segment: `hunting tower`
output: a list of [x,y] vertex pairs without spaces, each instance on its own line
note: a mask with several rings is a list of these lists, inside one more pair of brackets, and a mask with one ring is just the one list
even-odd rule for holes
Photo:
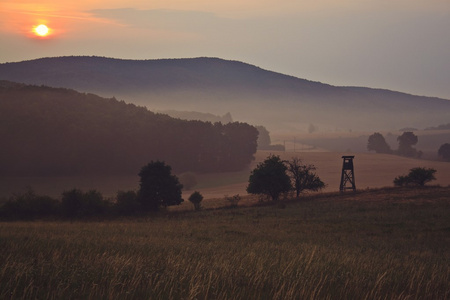
[[[342,156],[343,160],[343,164],[341,176],[340,187],[340,191],[342,192],[348,189],[353,189],[351,190],[356,191],[355,181],[354,177],[354,173],[353,160],[354,156]],[[348,182],[351,186],[346,186]]]

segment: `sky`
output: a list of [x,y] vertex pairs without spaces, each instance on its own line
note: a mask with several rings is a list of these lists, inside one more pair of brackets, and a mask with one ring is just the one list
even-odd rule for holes
[[[152,0],[79,0],[75,1],[57,0],[30,1],[26,0],[0,0],[0,63],[21,61],[44,57],[75,55],[101,56],[128,59],[141,59],[214,57],[245,62],[265,69],[306,79],[341,86],[361,86],[394,90],[419,95],[440,97],[450,99],[450,0],[245,0]],[[49,27],[48,36],[38,37],[32,29],[41,23]]]

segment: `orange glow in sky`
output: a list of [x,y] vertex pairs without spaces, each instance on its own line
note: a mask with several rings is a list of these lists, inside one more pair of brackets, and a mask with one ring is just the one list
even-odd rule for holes
[[450,0],[340,0],[246,0],[169,0],[76,0],[0,0],[0,38],[1,48],[0,63],[33,59],[39,57],[74,55],[91,55],[130,59],[141,59],[208,56],[241,61],[286,74],[335,85],[368,86],[385,88],[416,94],[444,97],[450,99],[450,51],[450,36],[447,31],[450,26]]

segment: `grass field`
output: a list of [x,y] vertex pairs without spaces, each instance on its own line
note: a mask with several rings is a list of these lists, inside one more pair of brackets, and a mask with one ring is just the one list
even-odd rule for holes
[[0,299],[450,299],[450,197],[450,187],[430,187],[421,189],[383,189],[344,193],[326,193],[307,196],[298,201],[289,201],[279,205],[262,205],[229,209],[214,209],[197,212],[189,211],[167,211],[149,218],[110,221],[70,222],[45,221],[0,223]]
[[[357,189],[376,188],[393,186],[393,179],[398,176],[407,174],[410,168],[421,167],[433,168],[437,170],[435,184],[446,186],[450,185],[450,162],[434,161],[406,158],[393,155],[366,153],[309,152],[293,152],[257,151],[255,160],[247,170],[237,172],[206,174],[197,174],[198,185],[193,189],[199,191],[204,195],[205,199],[222,198],[226,195],[232,195],[237,194],[246,195],[246,188],[250,171],[270,154],[280,155],[282,159],[290,159],[295,156],[301,158],[305,164],[314,164],[317,168],[317,173],[327,185],[325,192],[339,191],[339,187],[342,164],[342,155],[354,155],[355,175]],[[119,190],[137,190],[139,186],[139,176],[110,177],[106,176],[100,177],[84,176],[80,177],[0,178],[0,198],[8,197],[14,193],[23,193],[29,185],[39,194],[49,195],[53,197],[59,197],[63,191],[78,188],[84,190],[95,189],[103,193],[104,197],[114,197]],[[183,198],[187,199],[193,190],[183,192]]]

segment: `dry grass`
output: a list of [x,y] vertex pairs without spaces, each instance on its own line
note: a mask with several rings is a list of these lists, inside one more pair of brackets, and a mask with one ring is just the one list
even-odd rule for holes
[[[257,163],[261,162],[270,154],[280,155],[282,159],[287,160],[293,157],[300,157],[305,164],[314,164],[317,168],[317,175],[328,185],[322,192],[331,192],[339,190],[340,179],[342,166],[342,156],[350,153],[322,152],[294,152],[258,151],[255,160],[247,171],[247,176],[240,171],[236,177],[234,173],[223,174],[221,175],[215,174],[215,181],[209,185],[198,189],[205,197],[205,199],[216,198],[220,198],[226,195],[231,195],[235,194],[246,195],[246,188],[251,169],[255,167]],[[389,186],[393,186],[393,181],[395,177],[407,174],[411,168],[420,167],[433,168],[437,170],[436,176],[437,180],[432,183],[444,186],[450,186],[450,163],[446,162],[422,160],[401,157],[394,155],[366,153],[356,153],[354,158],[355,178],[357,189],[378,188]],[[231,182],[229,177],[240,178],[240,182]],[[185,194],[184,198],[188,197],[189,190]]]
[[314,195],[299,201],[286,202],[286,206],[262,206],[234,209],[209,210],[198,212],[168,212],[145,219],[104,222],[26,222],[0,223],[0,299],[7,299],[280,299],[449,299],[450,220],[448,216],[450,205],[450,188],[428,188],[419,190],[389,189],[340,194],[335,193]]
[[[232,195],[239,194],[245,197],[250,172],[257,164],[262,161],[270,154],[280,155],[284,159],[290,159],[295,156],[301,158],[304,163],[316,165],[318,175],[327,185],[325,192],[339,191],[339,187],[342,164],[342,156],[350,153],[323,152],[292,152],[258,151],[255,160],[247,170],[237,172],[206,174],[197,174],[198,185],[189,191],[184,191],[183,198],[187,199],[194,190],[199,190],[206,199],[222,198],[226,195]],[[356,185],[358,189],[377,188],[393,185],[393,180],[396,176],[407,174],[412,167],[422,167],[433,168],[437,170],[435,183],[444,186],[450,185],[450,163],[406,158],[392,155],[365,153],[356,153],[354,161]],[[103,193],[104,197],[114,197],[119,190],[137,190],[139,186],[139,176],[123,177],[91,177],[25,178],[0,178],[0,198],[9,196],[13,193],[23,193],[27,186],[31,186],[38,194],[42,194],[59,197],[64,190],[69,190],[73,188],[79,188],[83,190],[95,189]]]

